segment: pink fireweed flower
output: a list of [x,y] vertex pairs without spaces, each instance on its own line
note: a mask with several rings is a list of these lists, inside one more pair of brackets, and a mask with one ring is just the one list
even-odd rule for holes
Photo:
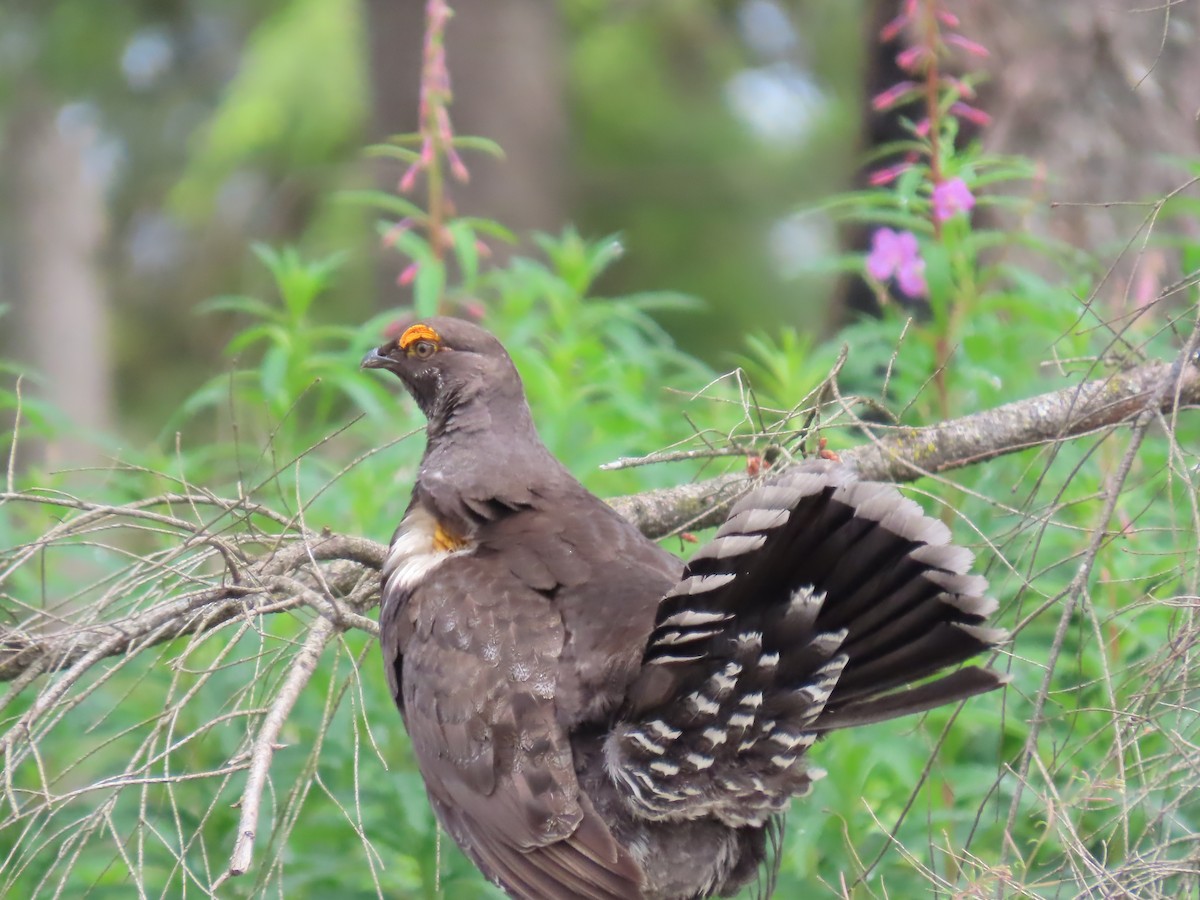
[[398,188],[401,193],[406,194],[411,193],[416,184],[416,180],[421,170],[421,165],[418,163],[413,163],[405,172],[399,182]]
[[935,12],[937,19],[944,25],[950,28],[956,28],[960,26],[960,20],[955,14],[947,10],[939,8]]
[[990,51],[982,45],[958,33],[950,33],[945,36],[946,43],[960,48],[969,54],[982,58],[986,58],[990,56]]
[[398,286],[407,286],[413,283],[419,271],[419,265],[416,261],[408,265],[400,274],[397,279]]
[[911,162],[906,161],[872,172],[868,177],[868,182],[870,186],[877,187],[889,184],[895,180],[905,171],[911,167]]
[[447,157],[449,161],[451,173],[457,180],[463,183],[469,182],[469,172],[458,153],[452,146],[447,146],[446,151]]
[[915,45],[900,52],[896,57],[896,63],[903,70],[909,72],[916,72],[931,56],[929,49],[922,45]]
[[952,76],[942,76],[942,85],[955,91],[960,98],[967,99],[972,99],[976,97],[976,91],[970,84],[959,78]]
[[897,232],[887,227],[876,230],[872,236],[871,250],[866,260],[866,268],[869,275],[877,281],[884,282],[894,277],[901,292],[911,298],[917,298],[926,295],[927,287],[924,276],[925,262],[920,256],[918,243],[915,235],[907,231]]
[[889,43],[895,39],[909,22],[909,17],[902,14],[888,22],[881,30],[879,36],[882,43]]
[[933,217],[939,222],[943,222],[960,213],[969,213],[976,203],[975,198],[965,183],[961,178],[953,178],[935,185],[932,194]]
[[992,118],[987,112],[961,101],[955,101],[949,108],[949,113],[957,118],[965,120],[980,127],[986,127],[991,124]]
[[906,0],[899,14],[882,28],[880,32],[880,40],[884,43],[889,43],[897,37],[904,27],[913,21],[917,11],[917,5],[915,0]]
[[872,108],[877,111],[884,111],[894,106],[901,101],[907,98],[909,94],[916,91],[917,85],[909,80],[904,80],[890,87],[876,95],[871,102]]

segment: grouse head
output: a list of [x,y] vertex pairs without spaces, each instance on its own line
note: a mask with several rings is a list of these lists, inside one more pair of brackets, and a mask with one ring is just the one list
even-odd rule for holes
[[369,352],[362,361],[362,368],[383,368],[398,376],[428,420],[430,436],[453,430],[491,428],[515,420],[524,425],[530,419],[520,378],[509,356],[499,341],[485,330],[465,321],[448,317],[430,317],[410,326],[397,338]]

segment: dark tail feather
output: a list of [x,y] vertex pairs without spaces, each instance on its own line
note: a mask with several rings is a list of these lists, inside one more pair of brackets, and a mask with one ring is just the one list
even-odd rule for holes
[[661,821],[713,816],[735,827],[762,827],[818,776],[801,759],[809,746],[826,731],[917,713],[991,690],[1005,683],[1005,677],[976,666],[933,677],[1003,642],[1006,633],[985,626],[997,604],[985,596],[986,581],[969,573],[972,554],[949,543],[950,531],[890,486],[858,481],[847,467],[817,459],[788,470],[774,482],[745,495],[712,541],[692,558],[679,585],[664,598],[624,715],[605,743],[607,768],[640,815]]
[[1008,684],[1009,675],[970,665],[948,675],[915,687],[840,705],[837,709],[827,711],[812,726],[813,730],[823,733],[838,729],[876,723],[899,717],[925,712],[943,705],[959,702]]

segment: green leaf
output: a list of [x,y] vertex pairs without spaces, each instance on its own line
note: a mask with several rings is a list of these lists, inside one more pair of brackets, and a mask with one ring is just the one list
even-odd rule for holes
[[272,344],[278,344],[286,341],[287,332],[284,326],[276,324],[263,324],[245,328],[233,337],[225,347],[226,355],[237,355],[247,348],[264,340]]
[[428,216],[420,207],[398,195],[377,189],[350,189],[337,192],[336,197],[339,201],[375,209],[380,209],[417,222],[425,222]]
[[382,143],[370,145],[364,149],[364,155],[373,158],[393,158],[409,164],[413,164],[419,161],[420,157],[419,151],[389,143]]
[[418,316],[423,318],[436,315],[441,305],[441,299],[445,283],[445,271],[442,263],[432,258],[420,262],[414,282],[414,306]]
[[264,395],[277,413],[281,413],[290,399],[285,390],[289,359],[288,345],[280,343],[269,348],[259,366],[259,374]]
[[481,151],[498,159],[505,159],[504,149],[496,142],[485,137],[475,136],[455,135],[452,141],[452,145],[457,148]]
[[461,272],[465,290],[471,291],[476,280],[479,268],[479,256],[476,234],[470,226],[460,220],[451,222],[447,227]]
[[516,234],[501,224],[492,220],[475,217],[463,217],[458,220],[467,224],[476,232],[500,239],[509,244],[516,244],[518,240]]
[[389,135],[383,143],[375,146],[385,146],[388,144],[420,144],[424,139],[424,135],[419,132],[406,132]]
[[945,329],[952,306],[957,300],[952,274],[950,254],[945,245],[935,241],[925,241],[921,247],[921,255],[926,264],[925,276],[928,287],[928,298],[938,329]]
[[631,293],[607,301],[612,303],[630,307],[642,311],[669,312],[701,312],[707,308],[707,304],[702,300],[692,295],[679,292],[678,291],[648,291]]
[[195,308],[198,314],[208,314],[216,312],[238,312],[271,321],[282,322],[284,318],[279,310],[256,298],[245,295],[223,295],[201,301]]
[[369,380],[355,370],[350,374],[332,372],[326,376],[331,386],[335,387],[352,400],[358,408],[368,415],[378,419],[387,419],[386,405],[391,395],[377,381]]

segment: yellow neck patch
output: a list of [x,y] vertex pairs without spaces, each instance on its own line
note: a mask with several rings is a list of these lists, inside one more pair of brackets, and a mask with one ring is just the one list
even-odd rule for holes
[[421,340],[427,340],[439,345],[441,341],[440,335],[432,328],[424,324],[415,324],[406,329],[398,340],[398,345],[401,350],[406,350],[413,344]]
[[435,550],[443,552],[453,552],[467,547],[467,542],[447,529],[442,523],[438,522],[435,527],[433,538],[433,545]]

